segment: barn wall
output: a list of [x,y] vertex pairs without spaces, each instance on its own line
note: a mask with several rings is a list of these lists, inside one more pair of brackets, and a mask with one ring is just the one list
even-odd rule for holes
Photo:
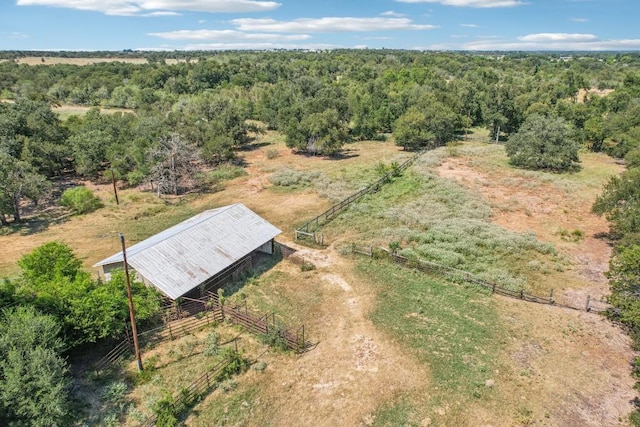
[[273,255],[274,251],[274,241],[272,238],[271,240],[265,243],[256,249],[257,251]]
[[[107,264],[102,266],[102,278],[106,281],[110,281],[112,273],[115,271],[124,269],[124,262],[116,262],[118,263]],[[136,280],[143,283],[147,286],[153,286],[153,284],[145,278],[145,277],[130,266],[129,270],[132,280],[134,276]]]

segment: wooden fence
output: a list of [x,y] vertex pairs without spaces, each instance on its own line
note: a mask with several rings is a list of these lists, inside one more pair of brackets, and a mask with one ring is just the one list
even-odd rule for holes
[[381,187],[387,183],[391,182],[394,173],[402,172],[412,165],[426,150],[421,150],[409,159],[404,162],[395,170],[386,174],[373,183],[369,185],[365,188],[350,196],[336,204],[299,227],[295,229],[295,240],[311,238],[318,244],[323,244],[323,238],[316,233],[316,230],[339,214],[351,205],[359,200],[366,195],[379,191]]
[[[492,294],[497,294],[530,302],[541,304],[546,304],[576,310],[584,310],[588,312],[605,312],[611,307],[607,304],[599,301],[592,300],[591,296],[587,295],[584,305],[576,306],[556,301],[554,297],[553,289],[551,289],[548,296],[535,295],[524,292],[524,290],[514,290],[489,282],[478,277],[469,272],[446,266],[425,260],[411,259],[402,256],[391,252],[384,248],[380,248],[380,252],[384,254],[395,263],[419,270],[426,273],[433,273],[443,275],[451,278],[455,280],[460,280],[490,290]],[[367,246],[359,246],[353,243],[350,249],[352,253],[373,257],[374,253],[373,247]]]
[[[139,343],[142,348],[153,346],[163,342],[176,339],[188,335],[205,326],[213,323],[223,321],[223,316],[222,311],[218,308],[205,311],[201,314],[195,314],[188,317],[170,321],[158,327],[147,330],[138,334]],[[133,339],[127,328],[125,333],[126,337],[94,365],[94,369],[97,373],[103,370],[107,367],[120,361],[134,353]]]
[[[233,324],[238,325],[250,332],[259,335],[278,334],[286,344],[287,348],[301,354],[313,348],[315,344],[309,341],[303,325],[296,329],[287,329],[278,321],[273,313],[262,315],[249,311],[246,305],[242,307],[232,307],[221,304],[217,294],[209,292],[202,300],[188,299],[186,307],[190,307],[192,311],[181,309],[181,313],[189,313],[188,317],[168,321],[161,326],[143,332],[138,334],[140,347],[150,347],[166,341],[173,340],[189,334],[207,325],[227,320]],[[133,341],[128,331],[125,339],[119,343],[108,353],[94,365],[94,370],[98,372],[132,354],[133,354]],[[201,310],[194,313],[196,307]]]
[[[200,397],[205,395],[217,386],[220,379],[220,375],[226,367],[232,361],[228,358],[225,358],[210,369],[186,387],[178,391],[173,393],[169,404],[175,412],[179,408],[184,408],[194,404]],[[156,425],[157,415],[152,415],[139,425],[142,427],[152,427]]]

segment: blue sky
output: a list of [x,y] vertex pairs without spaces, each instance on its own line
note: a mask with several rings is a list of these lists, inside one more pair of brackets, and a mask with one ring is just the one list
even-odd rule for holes
[[640,0],[274,0],[0,0],[0,50],[107,50],[140,49],[145,50],[276,49],[375,48],[484,50],[640,50]]

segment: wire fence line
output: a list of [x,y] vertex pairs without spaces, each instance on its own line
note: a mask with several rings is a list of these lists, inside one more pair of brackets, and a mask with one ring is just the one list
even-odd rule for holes
[[318,244],[323,244],[323,237],[315,232],[323,225],[328,222],[343,211],[366,195],[374,193],[378,191],[386,184],[390,182],[395,175],[403,172],[415,162],[427,149],[422,149],[410,158],[363,189],[335,204],[325,211],[305,223],[301,226],[295,229],[295,240],[311,238]]
[[604,302],[592,299],[590,295],[586,296],[584,305],[575,305],[567,303],[558,302],[554,296],[554,291],[552,288],[548,296],[535,295],[525,292],[524,289],[515,290],[504,287],[477,277],[473,273],[424,260],[416,259],[412,259],[399,255],[385,248],[377,248],[375,249],[371,246],[359,246],[354,243],[348,249],[351,253],[366,256],[373,258],[386,258],[398,264],[427,273],[438,274],[457,280],[484,288],[491,291],[491,294],[496,294],[533,303],[551,305],[568,309],[599,313],[603,313],[609,310],[612,306]]

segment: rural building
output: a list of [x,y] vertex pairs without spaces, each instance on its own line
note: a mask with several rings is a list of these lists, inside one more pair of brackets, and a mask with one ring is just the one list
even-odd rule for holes
[[[274,254],[274,239],[281,231],[242,204],[239,203],[203,212],[139,243],[127,248],[127,260],[129,265],[137,274],[137,278],[149,285],[154,286],[168,297],[174,300],[182,296],[198,297],[202,292],[216,287],[226,279],[240,271],[252,268],[252,258],[259,253]],[[123,267],[123,256],[120,252],[95,264],[94,267],[101,267],[107,281],[110,277],[110,272]]]

